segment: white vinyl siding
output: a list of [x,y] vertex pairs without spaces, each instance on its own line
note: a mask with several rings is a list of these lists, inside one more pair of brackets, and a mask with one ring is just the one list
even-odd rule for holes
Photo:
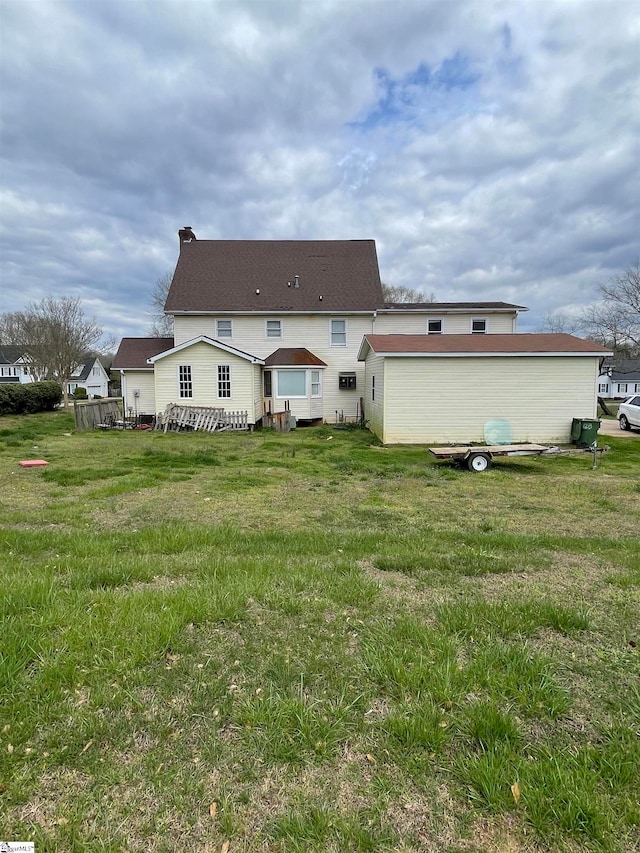
[[[154,383],[154,375],[152,370],[147,371],[125,371],[121,376],[121,388],[125,410],[127,414],[131,411],[140,414],[156,414]],[[140,393],[136,396],[133,394],[136,390]]]
[[[198,342],[191,346],[155,362],[156,411],[163,411],[168,403],[180,403],[176,381],[179,365],[188,363],[191,367],[193,396],[187,402],[195,406],[207,406],[220,405],[228,411],[248,411],[250,422],[255,422],[256,401],[255,396],[255,365],[241,357],[202,342]],[[231,397],[221,400],[217,397],[218,365],[229,365],[233,379],[231,387]]]
[[[399,443],[484,442],[484,428],[488,421],[508,421],[514,442],[569,442],[573,417],[595,418],[598,359],[591,357],[507,357],[492,358],[384,358],[384,424],[373,418],[371,426],[384,443]],[[379,372],[377,365],[379,358],[367,357],[367,372]],[[379,384],[377,380],[374,412],[377,407]]]
[[[233,319],[233,346],[259,358],[266,358],[281,346],[306,348],[325,362],[329,366],[322,370],[322,401],[315,404],[314,413],[321,406],[318,416],[332,422],[336,417],[336,411],[344,413],[345,417],[355,418],[358,413],[359,401],[362,392],[357,389],[364,387],[364,364],[357,361],[357,353],[364,335],[374,332],[373,313],[361,315],[348,315],[348,346],[330,347],[330,315],[315,314],[289,315],[282,320],[286,323],[286,344],[274,339],[265,339],[265,321],[272,318],[264,314],[248,315],[235,314],[229,317]],[[196,315],[192,317],[175,317],[175,345],[196,338],[200,333],[215,339],[215,317],[209,318]],[[344,372],[355,373],[357,388],[347,390],[339,388],[339,374]],[[399,323],[394,331],[401,331],[403,327]],[[423,315],[421,319],[423,334],[425,321]],[[236,392],[234,373],[234,397]]]
[[487,334],[510,334],[516,332],[517,316],[515,312],[509,313],[498,313],[484,312],[481,316],[470,311],[466,313],[437,314],[431,315],[424,312],[402,312],[391,314],[379,313],[376,318],[375,329],[375,334],[425,334],[428,329],[427,323],[429,319],[442,319],[442,334],[471,334],[471,319],[487,318]]

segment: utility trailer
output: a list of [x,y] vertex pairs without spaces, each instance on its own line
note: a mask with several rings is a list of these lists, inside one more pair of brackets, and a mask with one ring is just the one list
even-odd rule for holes
[[562,448],[555,446],[546,446],[535,444],[520,444],[516,445],[465,445],[428,448],[429,452],[437,458],[452,460],[472,472],[478,473],[488,470],[491,466],[494,458],[504,456],[525,456],[529,455],[544,456],[572,455],[587,452],[593,453],[594,469],[597,453],[605,453],[610,448],[606,446],[600,447],[595,446],[576,448]]

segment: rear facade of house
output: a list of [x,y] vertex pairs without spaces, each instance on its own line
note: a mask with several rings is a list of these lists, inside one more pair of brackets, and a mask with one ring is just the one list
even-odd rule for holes
[[322,241],[227,241],[199,240],[188,226],[179,231],[179,256],[164,310],[174,321],[174,338],[124,338],[112,366],[121,372],[125,408],[131,413],[161,413],[168,404],[221,407],[230,411],[247,410],[249,423],[257,423],[263,414],[289,408],[297,420],[334,422],[362,418],[365,387],[365,365],[357,359],[364,336],[374,334],[407,333],[426,336],[515,334],[520,306],[500,302],[385,304],[374,240]]

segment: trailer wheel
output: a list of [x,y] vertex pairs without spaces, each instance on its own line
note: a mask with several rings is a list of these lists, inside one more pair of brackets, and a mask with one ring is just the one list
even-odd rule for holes
[[492,464],[492,460],[490,455],[482,453],[472,453],[467,459],[467,467],[469,471],[476,473],[484,472],[490,468]]

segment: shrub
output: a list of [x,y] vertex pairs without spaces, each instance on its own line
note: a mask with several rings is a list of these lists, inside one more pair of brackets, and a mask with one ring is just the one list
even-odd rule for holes
[[62,391],[58,383],[51,381],[26,384],[0,384],[0,414],[30,414],[42,411],[50,411],[55,409],[62,399]]

